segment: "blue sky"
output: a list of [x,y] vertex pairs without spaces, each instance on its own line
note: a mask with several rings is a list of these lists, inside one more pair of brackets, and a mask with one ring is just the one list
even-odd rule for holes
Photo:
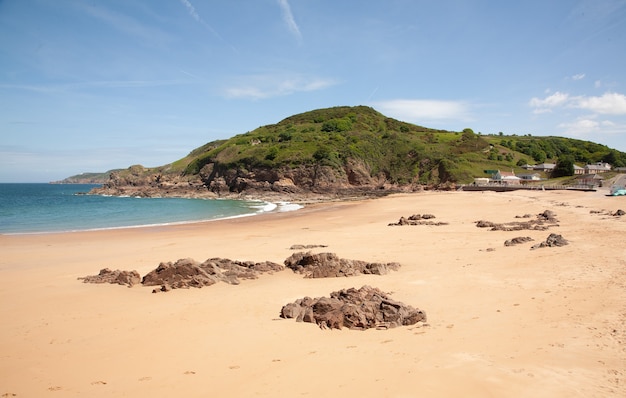
[[243,133],[303,111],[342,105],[368,105],[391,117],[429,127],[460,131],[467,127],[482,133],[557,135],[595,141],[626,152],[626,0],[542,1],[458,0],[332,0],[0,0],[0,182],[47,182],[83,172],[101,171],[133,165],[156,166],[177,160],[204,143]]

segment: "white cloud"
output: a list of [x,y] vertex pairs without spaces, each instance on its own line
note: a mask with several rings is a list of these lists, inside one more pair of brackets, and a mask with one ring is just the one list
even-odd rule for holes
[[412,100],[404,99],[390,100],[377,102],[371,105],[382,113],[392,117],[411,122],[419,122],[425,120],[467,120],[469,113],[468,105],[464,102],[460,101],[428,100],[422,100],[416,99]]
[[289,95],[298,92],[307,92],[321,90],[327,88],[338,83],[332,79],[299,75],[289,75],[281,74],[271,75],[266,75],[243,76],[237,79],[239,82],[228,87],[223,90],[225,96],[229,98],[262,99]]
[[278,3],[281,8],[282,12],[283,19],[286,24],[288,28],[294,35],[298,40],[302,40],[302,36],[299,27],[295,21],[289,4],[287,0],[278,0]]
[[626,125],[609,120],[600,120],[598,115],[585,115],[577,118],[572,121],[564,122],[557,125],[558,128],[562,130],[563,135],[582,139],[586,139],[599,142],[598,137],[602,136],[605,140],[609,137],[619,137],[624,135],[624,131],[626,131]]
[[534,97],[529,101],[529,105],[534,108],[534,113],[542,113],[551,112],[552,108],[560,106],[565,104],[569,99],[569,95],[565,93],[555,92],[555,93],[543,99],[538,98]]
[[626,114],[626,95],[615,93],[606,93],[599,97],[578,97],[573,105],[574,107],[587,110],[601,114],[622,115]]
[[599,114],[626,115],[626,96],[622,94],[608,92],[600,96],[571,96],[566,93],[557,92],[543,99],[535,97],[530,100],[528,105],[534,108],[532,112],[537,114],[551,112],[555,108],[561,107],[581,109],[593,112]]
[[579,74],[577,74],[572,76],[572,79],[576,81],[579,80],[581,80],[585,78],[585,74],[583,73]]
[[598,121],[588,118],[580,118],[572,122],[559,123],[558,127],[564,129],[564,132],[569,135],[580,137],[587,134],[599,131],[600,124]]

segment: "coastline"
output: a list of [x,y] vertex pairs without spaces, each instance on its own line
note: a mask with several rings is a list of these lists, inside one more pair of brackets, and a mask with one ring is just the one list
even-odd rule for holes
[[[0,235],[0,273],[4,282],[0,295],[0,312],[6,324],[0,331],[0,394],[74,396],[205,396],[209,393],[232,396],[358,395],[363,396],[552,396],[623,396],[626,352],[624,247],[621,241],[626,231],[626,219],[609,215],[626,203],[603,192],[516,192],[425,192],[385,196],[380,198],[312,203],[297,211],[267,213],[254,216],[173,225],[34,235]],[[201,261],[213,257],[282,263],[292,252],[293,244],[322,244],[342,258],[401,263],[401,270],[383,276],[365,275],[350,278],[306,279],[287,270],[244,281],[236,286],[224,284],[152,295],[149,288],[82,284],[76,278],[97,273],[102,268],[137,270],[142,276],[160,263],[189,257]],[[366,285],[380,287],[395,299],[425,310],[430,327],[403,327],[382,331],[321,330],[313,325],[277,319],[281,306],[298,298],[326,296],[332,291]],[[476,220],[511,221],[516,215],[536,214],[547,209],[555,212],[560,224],[549,231],[488,231],[475,227]],[[530,250],[530,244],[504,248],[504,240],[518,235],[530,235],[537,243],[551,232],[562,234],[569,246]],[[417,213],[430,213],[449,225],[392,227],[387,224]]]
[[160,226],[207,221],[231,217],[250,216],[266,212],[277,212],[298,210],[303,205],[281,201],[266,201],[259,199],[189,198],[183,197],[155,197],[151,198],[127,196],[90,195],[84,192],[85,188],[89,189],[92,185],[76,184],[57,184],[26,183],[22,184],[3,184],[0,193],[0,234],[30,234],[76,232],[102,229],[137,228],[148,226]]

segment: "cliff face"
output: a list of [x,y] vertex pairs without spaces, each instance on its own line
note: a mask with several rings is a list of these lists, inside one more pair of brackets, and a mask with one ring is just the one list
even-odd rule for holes
[[377,196],[395,192],[420,190],[422,185],[416,184],[398,185],[390,183],[383,175],[371,176],[366,166],[360,161],[348,161],[343,169],[337,169],[329,166],[315,165],[305,165],[291,168],[285,167],[274,169],[270,168],[232,169],[222,168],[219,164],[211,163],[204,166],[197,175],[186,176],[182,174],[163,173],[133,165],[129,170],[111,173],[109,181],[99,188],[94,189],[91,193],[121,196],[162,197],[229,198],[271,198],[295,201],[316,198],[330,198],[352,196]]

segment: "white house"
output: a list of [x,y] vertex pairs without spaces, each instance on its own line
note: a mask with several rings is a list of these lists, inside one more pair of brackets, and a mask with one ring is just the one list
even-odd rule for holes
[[493,175],[492,180],[495,182],[510,185],[515,185],[520,184],[520,178],[515,175],[513,171],[509,172],[499,170]]

